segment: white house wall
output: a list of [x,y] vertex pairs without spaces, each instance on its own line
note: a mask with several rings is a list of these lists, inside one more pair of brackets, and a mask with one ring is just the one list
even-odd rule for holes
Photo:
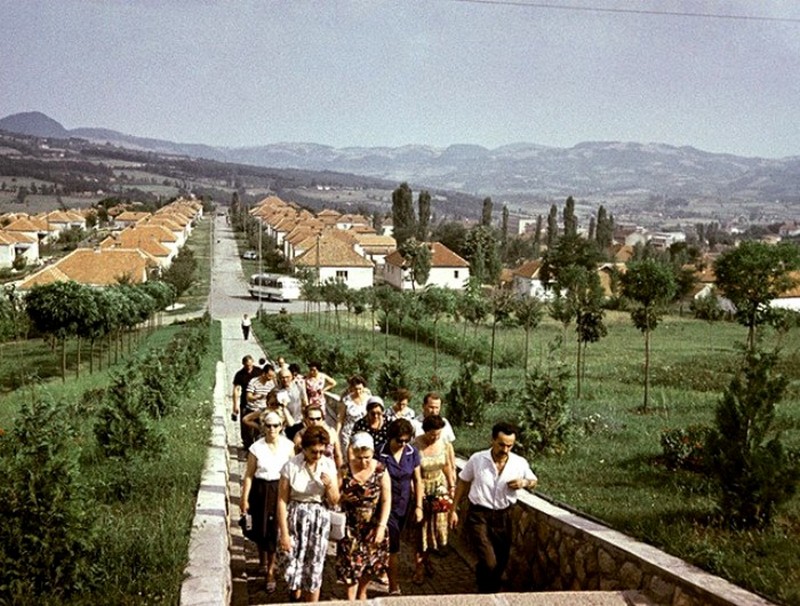
[[788,297],[776,299],[771,302],[771,307],[779,309],[784,309],[797,312],[800,312],[800,297]]
[[7,245],[3,244],[5,245],[0,245],[0,268],[11,268],[15,256],[14,247],[13,245]]
[[337,272],[347,272],[347,277],[343,281],[350,289],[357,290],[371,287],[374,283],[372,267],[341,267],[320,267],[320,281],[325,282],[329,280],[338,280]]

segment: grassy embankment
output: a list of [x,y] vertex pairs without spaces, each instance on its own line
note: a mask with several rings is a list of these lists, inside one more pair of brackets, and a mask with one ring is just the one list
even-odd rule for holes
[[[79,430],[80,474],[90,492],[98,537],[94,577],[96,585],[89,585],[79,599],[68,603],[139,604],[178,604],[197,490],[206,456],[211,414],[211,403],[216,364],[221,357],[221,336],[218,322],[210,325],[210,346],[201,363],[201,369],[174,413],[158,419],[158,428],[164,438],[164,452],[158,457],[137,457],[133,463],[103,458],[99,453],[92,429],[98,421],[95,406],[89,400],[78,406],[86,392],[107,387],[113,377],[123,375],[134,359],[152,351],[162,351],[182,326],[178,325],[163,326],[153,331],[142,331],[142,339],[136,339],[131,354],[124,347],[118,362],[89,374],[88,351],[84,345],[80,379],[75,374],[75,341],[68,343],[69,376],[63,384],[60,377],[59,357],[40,339],[3,344],[0,361],[0,428],[8,433],[21,411],[43,398],[64,402],[65,411],[80,408]],[[198,257],[198,275],[202,276],[187,294],[204,303],[208,296],[210,257],[202,252],[208,249],[209,221],[203,221],[188,242]],[[50,603],[61,603],[51,596],[31,596],[31,600],[46,599]],[[172,368],[168,372],[180,372],[180,368]]]
[[[800,496],[795,496],[767,532],[730,532],[710,523],[715,508],[706,479],[694,473],[667,470],[659,461],[661,431],[700,423],[712,425],[715,406],[741,355],[736,344],[745,338],[745,329],[734,323],[707,323],[677,316],[669,317],[653,332],[650,411],[642,414],[643,337],[632,325],[628,314],[611,312],[606,318],[610,335],[589,347],[582,399],[574,399],[574,384],[571,389],[574,417],[586,429],[565,456],[541,457],[531,462],[540,478],[539,491],[604,521],[610,525],[746,587],[788,604],[800,604]],[[499,419],[514,419],[522,397],[518,390],[523,387],[524,332],[520,329],[500,329],[496,358],[515,365],[495,370],[493,383],[505,395],[489,413],[482,427],[458,427],[456,449],[463,456],[488,445],[490,424]],[[447,389],[458,371],[458,359],[440,352],[438,370],[433,370],[433,347],[415,346],[413,340],[389,336],[389,353],[405,360],[414,379],[414,408],[419,410],[421,396],[436,373]],[[791,378],[789,392],[778,410],[785,445],[800,449],[800,333],[796,330],[784,338],[782,371]],[[366,325],[360,329],[353,319],[346,320],[339,338],[350,347],[371,347],[376,365],[384,359],[384,335],[372,335]],[[548,319],[531,334],[531,365],[546,361],[548,345],[563,333],[560,325]],[[292,353],[259,326],[257,330],[267,352],[292,360]],[[469,327],[465,341],[474,340],[489,348],[490,330],[482,326],[475,335]],[[318,333],[331,334],[331,329],[301,315],[294,317]],[[561,355],[574,374],[575,342],[569,342]],[[488,368],[483,366],[478,379],[488,379]],[[764,343],[774,344],[777,336],[769,333]],[[461,325],[446,328],[463,335]],[[574,339],[574,326],[566,334]],[[335,377],[343,386],[345,377]]]

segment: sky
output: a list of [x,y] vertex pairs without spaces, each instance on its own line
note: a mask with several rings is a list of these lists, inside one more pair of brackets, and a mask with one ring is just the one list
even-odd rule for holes
[[337,147],[476,144],[490,148],[520,142],[567,148],[585,141],[630,141],[688,145],[707,151],[771,158],[800,155],[800,3],[796,0],[62,0],[0,0],[0,117],[23,111],[41,111],[69,128],[88,126],[110,128],[130,135],[230,147],[286,142],[309,142]]

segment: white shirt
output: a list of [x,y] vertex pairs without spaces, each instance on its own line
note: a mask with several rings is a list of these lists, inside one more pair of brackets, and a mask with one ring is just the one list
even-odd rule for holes
[[254,477],[265,480],[278,480],[284,464],[295,455],[294,448],[294,444],[283,435],[279,435],[277,448],[274,450],[268,446],[263,438],[259,439],[250,446],[249,450],[256,458],[257,465]]
[[469,501],[473,504],[495,510],[504,509],[517,502],[517,490],[510,489],[508,484],[511,480],[518,479],[533,480],[537,479],[526,459],[513,453],[509,453],[507,463],[499,476],[490,449],[477,452],[472,455],[458,476],[461,480],[471,483],[468,495]]
[[[444,426],[441,431],[441,439],[447,443],[454,443],[456,438],[452,427],[447,419],[443,418]],[[411,422],[415,429],[415,437],[418,437],[424,434],[422,424],[424,420],[424,416],[420,414]]]
[[316,471],[312,474],[306,462],[304,454],[302,452],[287,461],[281,471],[281,478],[288,478],[290,489],[289,499],[293,501],[323,503],[325,488],[321,478],[322,472],[326,473],[332,482],[338,482],[338,478],[335,463],[329,457],[322,457],[318,460]]

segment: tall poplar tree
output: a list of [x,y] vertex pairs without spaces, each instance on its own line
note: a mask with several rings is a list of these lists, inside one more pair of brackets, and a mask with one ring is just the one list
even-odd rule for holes
[[413,202],[413,192],[407,183],[403,181],[398,188],[393,191],[392,198],[392,214],[394,234],[398,247],[410,237],[414,237],[417,232],[417,221],[414,213]]
[[482,213],[481,220],[481,225],[488,227],[490,227],[492,222],[492,209],[493,203],[491,197],[486,197],[483,201]]
[[556,205],[552,204],[547,219],[547,225],[546,229],[545,242],[547,248],[552,249],[557,241],[559,236],[558,231],[558,213]]
[[507,249],[509,233],[509,213],[507,205],[503,205],[502,211],[501,234],[501,247],[504,255]]
[[573,237],[577,235],[577,219],[575,213],[575,202],[573,197],[569,196],[566,201],[563,213],[563,217],[564,235],[567,237]]
[[425,242],[428,241],[430,220],[431,216],[431,194],[426,190],[421,190],[418,196],[418,226],[416,238],[421,242]]

